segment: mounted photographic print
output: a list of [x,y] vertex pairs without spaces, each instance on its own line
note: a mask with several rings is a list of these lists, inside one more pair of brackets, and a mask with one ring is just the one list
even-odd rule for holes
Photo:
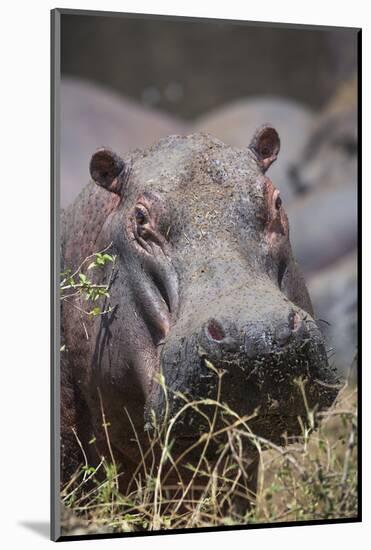
[[360,29],[56,9],[52,11],[52,237],[53,241],[52,314],[52,539],[59,540],[131,536],[337,522],[360,521],[357,415],[357,386],[360,382],[358,322],[358,140]]

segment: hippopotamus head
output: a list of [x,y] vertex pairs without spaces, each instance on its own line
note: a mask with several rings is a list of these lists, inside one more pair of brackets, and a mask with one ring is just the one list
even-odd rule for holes
[[[279,136],[274,128],[266,126],[257,132],[247,149],[234,149],[206,134],[167,137],[145,151],[137,151],[125,160],[104,147],[93,154],[90,166],[91,177],[103,190],[96,188],[106,202],[111,200],[96,242],[103,246],[110,244],[117,257],[115,271],[110,283],[110,302],[112,313],[93,322],[89,345],[94,345],[89,382],[100,386],[110,418],[116,414],[123,418],[123,407],[127,408],[137,426],[154,418],[162,419],[165,409],[172,417],[183,403],[178,392],[192,400],[216,397],[219,378],[217,372],[223,371],[220,399],[241,415],[258,412],[253,425],[257,434],[279,441],[283,432],[294,434],[299,430],[298,415],[305,416],[304,399],[294,380],[301,378],[306,380],[307,406],[325,407],[331,404],[336,394],[333,374],[328,365],[324,343],[313,317],[312,307],[305,283],[291,252],[288,221],[279,191],[265,173],[280,151]],[[181,436],[198,435],[204,428],[201,415],[187,413],[181,429]],[[112,433],[118,447],[122,433],[112,420]],[[167,392],[155,380],[161,371],[165,381]]]

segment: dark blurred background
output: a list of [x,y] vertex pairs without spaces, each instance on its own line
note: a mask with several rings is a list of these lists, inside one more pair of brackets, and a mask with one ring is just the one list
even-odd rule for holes
[[316,108],[321,107],[343,79],[356,69],[356,33],[348,30],[311,30],[304,27],[298,29],[269,26],[253,26],[242,23],[193,21],[186,19],[146,18],[62,15],[62,73],[99,83],[142,103],[158,107],[188,120],[235,98],[269,93],[296,99]]
[[277,128],[281,139],[281,149],[278,161],[269,169],[269,176],[279,190],[289,217],[291,241],[294,253],[306,277],[318,323],[326,338],[329,358],[343,376],[354,375],[350,368],[356,354],[357,334],[357,156],[358,139],[357,118],[357,29],[315,28],[282,26],[148,16],[63,15],[61,19],[61,207],[68,207],[89,180],[89,162],[92,154],[100,145],[109,146],[120,154],[137,147],[145,147],[166,135],[206,131],[232,146],[247,147],[256,128],[268,122]]

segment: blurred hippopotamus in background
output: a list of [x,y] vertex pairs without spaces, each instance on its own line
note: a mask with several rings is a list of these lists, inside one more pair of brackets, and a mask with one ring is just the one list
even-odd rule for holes
[[290,182],[299,197],[288,206],[292,230],[292,245],[299,263],[306,275],[317,317],[327,321],[320,324],[331,350],[333,362],[344,377],[348,376],[352,360],[356,353],[357,341],[357,133],[357,79],[353,78],[341,85],[339,90],[324,109],[315,119],[312,130],[300,155],[290,171]]
[[324,109],[316,118],[313,124],[310,135],[297,161],[291,168],[291,183],[298,193],[305,193],[333,185],[348,184],[356,186],[357,178],[357,150],[358,146],[357,133],[357,80],[355,77],[345,82],[331,99]]
[[69,206],[89,180],[86,168],[91,157],[91,152],[101,146],[109,144],[118,151],[125,151],[140,147],[148,146],[162,137],[172,134],[183,133],[186,124],[179,122],[176,117],[142,105],[133,100],[122,96],[104,87],[75,78],[63,77],[60,88],[61,104],[61,192],[60,203],[62,208]]
[[319,327],[327,342],[331,347],[328,351],[330,363],[334,363],[340,373],[344,376],[349,374],[352,379],[357,372],[349,372],[356,353],[357,331],[357,255],[355,251],[334,262],[328,267],[315,273],[309,280],[309,285]]
[[[290,207],[290,218],[295,231],[293,246],[305,272],[310,273],[324,266],[330,264],[356,247],[357,238],[357,81],[353,79],[344,84],[321,113],[316,118],[307,141],[290,172],[290,183],[299,198]],[[315,213],[316,228],[312,223]]]

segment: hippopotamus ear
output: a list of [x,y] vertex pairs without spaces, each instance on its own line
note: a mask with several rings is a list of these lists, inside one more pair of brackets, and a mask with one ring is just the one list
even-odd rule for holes
[[112,151],[103,147],[97,151],[92,157],[90,163],[90,173],[92,178],[96,183],[109,191],[120,195],[125,178],[126,168],[125,164],[122,158]]
[[257,130],[248,148],[254,153],[263,172],[263,174],[277,158],[280,148],[280,139],[276,130],[268,125],[266,125]]

